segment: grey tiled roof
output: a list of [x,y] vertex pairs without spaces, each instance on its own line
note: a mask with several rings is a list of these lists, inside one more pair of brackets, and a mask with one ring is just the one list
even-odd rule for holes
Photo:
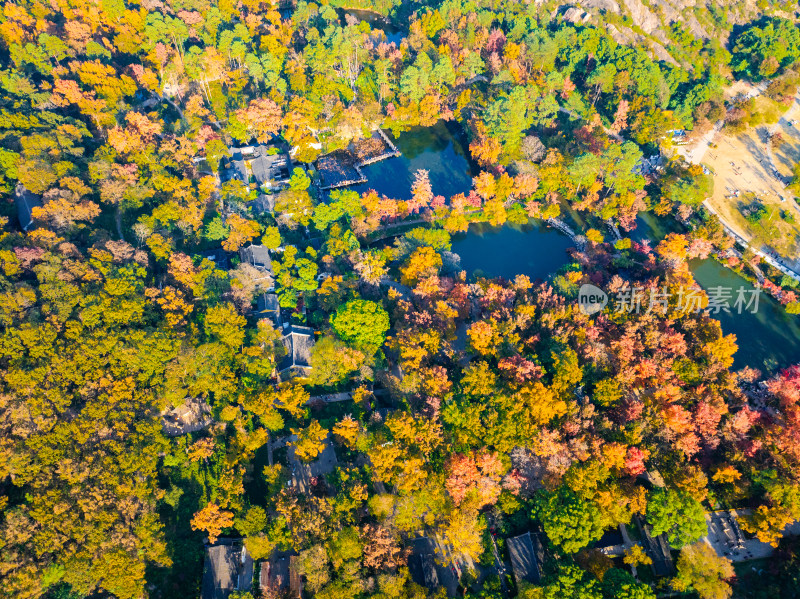
[[533,535],[529,532],[522,535],[507,540],[507,545],[511,560],[512,568],[516,579],[518,583],[522,581],[537,583],[541,580],[542,572],[541,567],[544,560],[544,549],[537,535]]
[[281,589],[288,589],[290,585],[290,559],[287,555],[268,561],[261,562],[261,569],[259,577],[259,585],[262,590],[271,587]]
[[256,200],[251,201],[248,205],[255,215],[274,212],[275,196],[271,194],[259,194]]
[[223,182],[236,179],[249,184],[250,174],[260,186],[271,181],[284,184],[289,179],[291,171],[291,160],[284,152],[270,153],[271,147],[264,145],[229,148],[230,158],[225,159],[221,164],[220,177]]
[[229,265],[227,254],[221,247],[216,249],[206,250],[199,253],[200,256],[213,262],[214,262],[217,268],[223,270],[227,270]]
[[259,312],[275,312],[280,309],[278,296],[273,293],[265,293],[260,295],[257,302]]
[[202,582],[201,599],[227,599],[233,591],[249,591],[252,587],[254,568],[252,559],[243,546],[231,544],[221,544],[207,548]]
[[272,273],[272,263],[268,248],[261,245],[250,245],[240,249],[240,256],[243,262],[245,262],[261,270]]
[[257,299],[257,312],[259,318],[269,318],[277,328],[281,326],[281,314],[278,296],[273,293],[262,293]]
[[283,341],[287,351],[287,355],[279,365],[279,372],[283,373],[293,368],[305,370],[310,369],[310,354],[315,342],[313,329],[296,325],[292,325],[285,330]]

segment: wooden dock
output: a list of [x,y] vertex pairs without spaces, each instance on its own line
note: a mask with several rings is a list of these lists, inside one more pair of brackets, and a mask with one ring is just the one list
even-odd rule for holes
[[385,133],[378,127],[376,130],[380,137],[389,149],[389,150],[378,155],[365,159],[358,163],[358,166],[362,167],[393,157],[398,157],[402,155],[401,153]]
[[376,128],[379,134],[387,145],[392,151],[386,155],[397,157],[401,156],[403,154],[399,150],[393,143],[381,128]]
[[326,186],[321,186],[320,189],[324,191],[352,185],[356,185],[366,183],[368,180],[361,170],[360,165],[354,165],[355,170],[359,176],[357,179],[350,179],[339,181],[330,185]]
[[[380,127],[376,128],[379,138],[389,150],[376,155],[358,160],[357,152],[353,143],[349,148],[320,157],[317,164],[317,170],[321,173],[323,178],[334,179],[327,185],[320,185],[320,191],[324,191],[368,182],[368,178],[364,174],[361,168],[389,158],[402,156],[402,154]],[[347,178],[337,179],[333,167],[323,167],[321,163],[324,159],[326,164],[337,163],[341,175],[347,176]],[[345,172],[346,170],[354,171],[354,174]],[[373,134],[373,139],[377,139]]]

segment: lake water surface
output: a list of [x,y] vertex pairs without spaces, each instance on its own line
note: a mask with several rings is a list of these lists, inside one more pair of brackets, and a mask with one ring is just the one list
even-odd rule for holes
[[[788,314],[780,303],[766,293],[760,292],[757,312],[744,311],[739,315],[735,309],[728,312],[721,311],[711,316],[719,320],[724,334],[736,334],[739,349],[734,357],[734,368],[748,366],[769,372],[800,362],[800,320],[797,316]],[[740,288],[750,291],[754,289],[754,285],[737,273],[725,267],[712,257],[702,260],[692,260],[689,264],[690,270],[699,286],[706,290],[718,287],[731,288],[734,301]],[[631,236],[637,240],[650,239],[653,246],[671,232],[680,232],[680,225],[671,218],[661,218],[651,213],[642,213],[637,220],[638,227]],[[751,295],[745,291],[745,297],[749,299]]]
[[[727,313],[722,311],[711,316],[719,320],[724,334],[736,334],[739,349],[734,357],[734,367],[752,366],[766,373],[800,362],[800,327],[797,316],[787,314],[782,305],[764,292],[760,292],[757,312],[743,311],[741,315],[733,308]],[[736,298],[738,289],[752,290],[755,286],[741,276],[711,258],[703,260],[694,260],[690,262],[690,269],[699,286],[706,290],[716,287],[732,288],[732,297]],[[751,294],[745,292],[745,297],[749,299]]]
[[373,189],[382,195],[399,200],[407,200],[411,198],[411,188],[417,170],[428,170],[433,193],[448,198],[459,193],[467,193],[471,189],[473,173],[465,146],[456,127],[450,127],[441,120],[436,125],[429,127],[416,127],[391,139],[403,155],[399,157],[391,158],[363,167],[362,170],[368,179],[367,183],[351,188],[360,193]]
[[[532,220],[526,225],[507,224],[501,227],[493,227],[484,223],[470,225],[469,232],[453,237],[453,251],[461,256],[461,267],[470,274],[511,279],[518,274],[528,275],[533,280],[544,279],[569,261],[567,250],[573,245],[569,238],[539,221]],[[400,135],[393,141],[404,155],[364,167],[369,183],[353,188],[360,192],[372,189],[393,198],[408,200],[416,169],[429,170],[433,193],[447,197],[470,190],[474,174],[463,139],[457,128],[440,121],[434,127],[416,128]],[[739,349],[735,355],[734,368],[750,366],[767,374],[800,361],[800,318],[787,314],[780,303],[761,292],[758,313],[720,313],[712,316],[718,319],[725,334],[735,333]],[[734,296],[739,288],[752,289],[752,283],[712,259],[690,261],[690,268],[698,284],[705,290],[719,286],[732,288]],[[652,213],[642,213],[637,220],[638,228],[626,235],[637,241],[650,240],[653,247],[670,232],[681,232],[681,225],[669,217],[662,218]],[[582,219],[582,215],[567,214],[567,220]]]
[[[568,261],[566,250],[573,245],[565,235],[533,220],[530,225],[516,226],[508,225],[496,228],[484,224],[472,225],[468,233],[453,239],[453,251],[461,255],[461,267],[469,273],[490,277],[513,278],[515,274],[526,274],[533,279],[542,278],[554,272]],[[748,311],[738,314],[736,309],[711,315],[720,322],[724,334],[735,334],[739,348],[734,357],[734,368],[753,367],[767,374],[796,363],[800,363],[800,322],[797,316],[787,314],[779,303],[762,291],[759,298],[758,311],[754,314]],[[688,265],[699,286],[706,290],[716,287],[731,288],[734,300],[740,287],[751,291],[754,287],[748,280],[711,258],[703,260],[694,260]],[[638,218],[639,226],[630,236],[638,241],[649,239],[653,246],[668,233],[679,231],[678,224],[648,213]]]
[[388,43],[394,43],[399,46],[406,34],[401,28],[395,26],[390,19],[379,14],[379,13],[364,9],[344,9],[340,12],[344,18],[348,15],[357,19],[357,20],[367,22],[373,30],[378,29],[383,31],[387,38]]
[[575,246],[570,239],[558,231],[546,226],[542,221],[532,220],[527,225],[516,225],[508,224],[501,227],[493,227],[485,223],[476,223],[471,225],[468,232],[454,237],[452,251],[461,256],[461,267],[469,273],[490,277],[502,277],[512,279],[518,274],[525,274],[533,280],[545,278],[568,262],[567,250]]

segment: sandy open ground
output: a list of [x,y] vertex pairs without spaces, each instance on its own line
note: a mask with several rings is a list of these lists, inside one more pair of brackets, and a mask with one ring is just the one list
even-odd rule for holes
[[[708,167],[714,175],[714,194],[708,203],[733,230],[747,240],[753,240],[755,246],[766,251],[774,250],[791,266],[800,268],[800,208],[784,186],[791,178],[792,166],[800,160],[800,129],[790,124],[793,119],[800,119],[800,105],[796,98],[777,124],[752,128],[736,136],[725,135],[724,132],[711,133],[696,144],[679,148],[679,152],[692,162],[698,162]],[[742,209],[756,198],[768,209],[768,228],[759,230],[744,219]],[[783,141],[770,151],[766,141],[776,130],[782,134]],[[790,224],[781,219],[781,211],[788,211],[794,214],[796,223]],[[752,92],[754,88],[735,89],[736,94]],[[773,166],[779,171],[776,176]]]

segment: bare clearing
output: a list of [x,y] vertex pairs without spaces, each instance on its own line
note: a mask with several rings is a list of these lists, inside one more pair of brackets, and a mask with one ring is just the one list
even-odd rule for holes
[[[713,172],[715,183],[714,192],[708,203],[733,230],[757,247],[766,251],[773,250],[786,259],[790,266],[800,267],[798,244],[800,240],[800,209],[785,185],[791,177],[792,166],[800,160],[800,129],[789,123],[800,116],[800,106],[796,100],[775,125],[753,127],[736,136],[726,135],[722,132],[716,135],[713,144],[699,156],[698,148],[687,149],[693,160],[701,162]],[[747,208],[761,203],[766,209],[766,216],[760,223],[754,224],[745,219]],[[770,134],[779,131],[784,139],[771,150],[767,143]],[[792,215],[795,222],[788,222],[782,216]],[[741,89],[736,93],[748,93],[749,90]]]

